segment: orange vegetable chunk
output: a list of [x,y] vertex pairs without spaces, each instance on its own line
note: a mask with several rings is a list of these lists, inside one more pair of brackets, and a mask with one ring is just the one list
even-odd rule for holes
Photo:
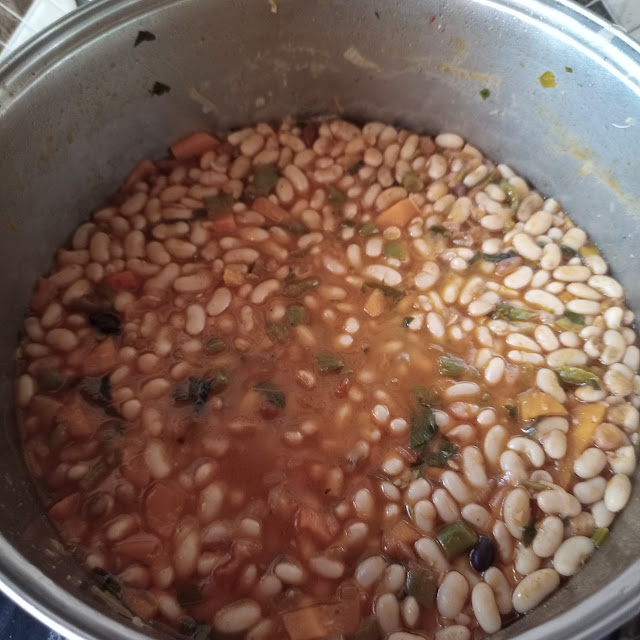
[[391,226],[403,227],[407,225],[409,221],[418,215],[419,211],[410,198],[406,198],[401,200],[379,214],[375,220],[375,224],[379,227],[384,228]]

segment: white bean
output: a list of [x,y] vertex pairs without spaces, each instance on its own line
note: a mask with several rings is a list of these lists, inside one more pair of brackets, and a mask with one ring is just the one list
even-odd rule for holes
[[438,611],[442,617],[450,619],[455,619],[462,611],[466,603],[469,593],[469,584],[463,575],[456,571],[449,571],[445,577],[438,590],[436,599]]
[[500,613],[497,606],[493,591],[489,585],[481,582],[474,586],[471,596],[472,607],[475,616],[478,623],[486,633],[494,633],[498,631],[502,625]]
[[525,577],[516,587],[513,593],[512,600],[514,609],[519,613],[525,613],[538,605],[559,587],[560,581],[559,574],[553,569],[541,569]]
[[631,482],[628,476],[624,474],[616,474],[608,480],[604,496],[604,502],[607,509],[611,512],[616,513],[620,511],[625,507],[629,500],[631,495]]
[[562,576],[571,576],[578,572],[584,563],[592,554],[596,549],[590,538],[583,536],[574,536],[564,541],[556,551],[553,558],[553,565],[555,570]]

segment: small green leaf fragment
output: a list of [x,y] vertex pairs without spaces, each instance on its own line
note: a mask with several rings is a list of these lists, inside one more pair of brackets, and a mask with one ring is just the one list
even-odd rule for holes
[[569,310],[565,310],[563,316],[573,324],[584,325],[586,324],[586,317],[583,315]]
[[357,174],[361,168],[365,166],[363,160],[360,160],[348,167],[347,172],[348,174],[353,175]]
[[271,322],[266,325],[266,333],[269,338],[274,342],[285,343],[288,341],[288,331],[287,327],[283,324],[276,322]]
[[518,409],[517,406],[511,404],[507,404],[503,406],[505,410],[509,419],[513,419],[517,418],[518,413]]
[[299,279],[292,273],[291,273],[285,278],[282,293],[285,297],[296,297],[319,285],[319,279],[314,277],[310,277]]
[[410,423],[411,428],[410,439],[410,444],[415,453],[420,456],[424,453],[429,443],[438,432],[438,428],[433,411],[430,406],[420,404],[412,413]]
[[378,228],[371,222],[366,222],[360,227],[359,234],[362,236],[369,236],[378,234],[379,232]]
[[545,71],[538,79],[543,88],[548,89],[546,88],[551,88],[556,87],[556,82],[554,74],[550,71]]
[[272,164],[260,165],[255,171],[252,185],[253,192],[256,197],[265,197],[271,193],[277,182],[279,177],[279,171],[277,166]]
[[235,201],[232,195],[220,191],[219,193],[211,196],[205,197],[203,201],[204,206],[212,213],[220,213],[231,209]]
[[605,527],[598,527],[594,532],[591,537],[591,541],[593,542],[594,546],[598,547],[602,546],[609,536],[609,529]]
[[500,319],[512,321],[529,321],[537,317],[537,313],[527,310],[515,307],[503,302],[497,305],[492,317],[495,319]]
[[329,352],[322,351],[315,355],[317,369],[322,373],[335,372],[341,370],[345,367],[345,363],[340,358]]
[[467,366],[465,362],[459,358],[451,355],[446,355],[439,358],[439,368],[440,374],[449,377],[457,378],[464,374],[467,370]]
[[390,243],[384,246],[384,253],[387,258],[391,258],[399,260],[403,260],[406,256],[404,247],[398,243]]
[[528,524],[523,528],[523,535],[522,539],[525,547],[529,547],[535,538],[537,534],[536,522],[534,517],[531,517]]
[[403,325],[408,329],[415,318],[411,316],[407,316],[403,318]]
[[573,68],[569,66],[565,66],[565,71],[568,73],[573,73]]
[[226,347],[224,341],[220,338],[216,337],[212,337],[205,340],[203,347],[206,353],[211,354],[216,354],[224,351]]
[[343,192],[332,186],[330,186],[328,192],[327,199],[334,204],[343,204],[347,199],[346,195]]
[[424,181],[416,172],[410,171],[405,173],[402,179],[402,186],[410,193],[414,193],[422,191],[424,188]]
[[254,390],[262,395],[273,405],[279,408],[285,408],[286,404],[286,400],[284,392],[276,385],[270,381],[264,381],[257,384],[253,387]]
[[479,93],[482,99],[485,100],[489,98],[491,94],[490,90],[487,88],[482,88]]
[[516,257],[518,255],[513,251],[509,251],[501,253],[495,254],[490,254],[482,253],[481,256],[483,260],[494,263],[497,263],[510,258]]
[[287,308],[287,321],[291,326],[295,326],[302,325],[306,323],[306,310],[303,306],[299,305],[292,305]]
[[555,370],[561,381],[568,384],[579,385],[587,384],[590,385],[596,384],[599,389],[598,376],[590,370],[586,368],[575,366],[562,366],[555,369]]
[[565,245],[560,245],[560,247],[562,254],[566,257],[570,259],[576,257],[580,255],[578,251],[569,246]]
[[436,234],[444,234],[446,231],[445,227],[442,225],[435,224],[437,225],[433,225],[428,228],[429,232]]
[[515,211],[519,206],[520,202],[520,198],[517,191],[513,187],[506,179],[501,179],[499,185],[503,192],[504,192],[511,207]]

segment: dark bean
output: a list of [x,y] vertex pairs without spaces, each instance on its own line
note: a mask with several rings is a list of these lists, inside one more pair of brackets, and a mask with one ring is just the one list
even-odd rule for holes
[[462,197],[467,195],[468,191],[468,187],[461,182],[456,184],[455,184],[451,190],[453,194],[457,197]]
[[495,549],[490,538],[486,536],[480,536],[476,545],[472,549],[470,553],[470,562],[473,568],[479,572],[483,572],[493,565],[495,554]]
[[108,311],[96,311],[89,314],[88,318],[91,325],[97,329],[102,333],[106,335],[110,335],[119,334],[121,330],[121,323],[120,318],[116,313]]
[[310,122],[303,127],[301,131],[301,137],[303,141],[308,148],[312,147],[318,137],[319,133],[319,128],[316,122]]

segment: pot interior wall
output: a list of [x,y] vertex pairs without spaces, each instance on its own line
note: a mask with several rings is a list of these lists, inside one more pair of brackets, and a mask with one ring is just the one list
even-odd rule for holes
[[[454,129],[493,158],[506,162],[545,193],[554,195],[601,246],[615,273],[628,289],[632,309],[640,309],[639,257],[634,237],[639,227],[640,53],[612,30],[558,4],[511,0],[405,0],[400,4],[353,0],[277,0],[277,14],[267,0],[158,0],[101,1],[66,20],[66,33],[52,31],[26,54],[11,61],[0,75],[0,221],[2,225],[0,299],[3,428],[0,434],[0,512],[5,578],[28,602],[43,601],[53,621],[74,618],[72,625],[79,637],[92,628],[95,637],[136,637],[102,619],[84,622],[78,601],[65,602],[48,578],[63,585],[77,598],[94,603],[72,561],[59,550],[24,472],[17,441],[11,397],[12,360],[21,319],[34,279],[49,265],[54,249],[84,217],[108,197],[140,156],[161,157],[172,139],[198,128],[221,130],[260,120],[276,120],[288,115],[342,114],[359,120],[379,119],[429,132]],[[580,602],[573,637],[589,638],[631,612],[598,612],[591,597],[639,560],[640,542],[634,528],[640,512],[637,488],[631,504],[616,522],[610,542],[570,584],[538,610],[498,636],[538,637],[532,628]],[[558,86],[544,90],[537,78],[545,71],[553,71]],[[565,637],[561,623],[545,625],[545,638]],[[153,31],[157,40],[133,47],[139,30]],[[171,87],[163,96],[150,94],[156,81]],[[15,551],[43,570],[25,569]],[[625,589],[634,584],[625,579],[614,588]]]

